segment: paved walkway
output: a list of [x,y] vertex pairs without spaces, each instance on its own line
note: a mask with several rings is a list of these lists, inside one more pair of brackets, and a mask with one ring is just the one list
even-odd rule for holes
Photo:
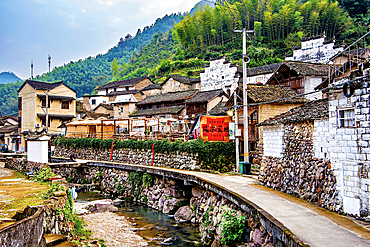
[[[304,206],[301,200],[297,199],[296,203],[292,197],[290,200],[281,195],[282,193],[267,189],[256,185],[256,180],[251,176],[227,175],[222,175],[199,172],[176,170],[176,172],[193,175],[223,187],[247,199],[266,211],[290,230],[296,236],[305,243],[313,247],[338,247],[342,246],[345,247],[354,246],[359,247],[370,246],[370,233],[366,228],[356,229],[357,234],[352,231],[356,226],[355,222],[345,223],[348,219],[339,215],[331,213],[327,213],[331,218],[340,217],[339,221],[344,223],[339,225],[329,218],[317,213],[318,208],[312,204],[306,203],[309,206]],[[367,239],[361,237],[356,234],[364,235]],[[157,168],[161,170],[166,168]],[[167,169],[173,171],[176,169]]]
[[[356,222],[345,217],[328,211],[312,204],[277,191],[272,190],[262,186],[257,186],[257,179],[250,176],[214,174],[202,172],[187,171],[169,168],[146,166],[139,166],[151,169],[166,170],[183,174],[192,175],[204,180],[221,186],[245,198],[258,206],[267,212],[286,227],[297,237],[306,244],[312,247],[361,247],[370,246],[370,231],[364,227],[360,226]],[[89,162],[85,160],[75,160],[78,161]],[[111,162],[102,162],[106,164]]]

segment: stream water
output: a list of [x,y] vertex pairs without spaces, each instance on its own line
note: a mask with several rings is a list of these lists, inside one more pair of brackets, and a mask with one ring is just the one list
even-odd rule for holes
[[[133,225],[136,232],[139,235],[149,242],[149,246],[158,246],[162,245],[179,246],[195,246],[199,240],[199,226],[189,223],[177,223],[172,216],[163,214],[144,205],[131,202],[124,202],[119,208],[117,215],[123,216],[129,220]],[[89,192],[87,193],[81,191],[78,195],[77,202],[85,202],[102,199],[106,199],[98,193]]]

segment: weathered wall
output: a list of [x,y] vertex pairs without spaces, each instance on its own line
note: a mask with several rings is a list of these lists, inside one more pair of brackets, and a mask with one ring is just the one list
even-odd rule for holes
[[[333,92],[329,94],[329,122],[330,144],[330,152],[329,157],[332,162],[333,168],[338,181],[338,188],[340,196],[343,201],[343,208],[346,213],[362,216],[367,216],[370,212],[370,177],[369,173],[370,169],[370,84],[368,79],[358,85],[360,88],[355,90],[355,94],[351,97],[347,98],[343,95],[342,90]],[[339,126],[339,111],[346,110],[353,111],[353,127],[343,127]]]
[[200,73],[201,83],[201,91],[210,91],[218,89],[222,89],[226,92],[233,92],[237,86],[237,81],[238,83],[239,78],[235,78],[236,73],[237,71],[237,67],[231,65],[231,62],[226,62],[224,57],[216,60],[210,61],[210,66],[205,68],[204,72]]
[[[245,215],[248,221],[246,226],[246,240],[255,246],[272,246],[273,243],[278,245],[282,244],[277,236],[273,236],[270,228],[266,226],[257,210],[251,209],[247,212],[239,207],[234,203],[219,195],[203,187],[187,184],[183,180],[172,179],[162,176],[153,176],[153,183],[149,186],[133,185],[129,177],[133,171],[128,171],[114,168],[98,167],[89,167],[83,169],[69,168],[53,168],[54,172],[60,174],[69,180],[74,183],[93,183],[97,185],[93,189],[99,189],[105,195],[110,197],[127,198],[131,198],[135,201],[142,203],[165,214],[174,214],[176,220],[180,219],[184,222],[191,222],[200,226],[201,242],[209,245],[213,243],[213,246],[221,246],[221,221],[225,210],[233,209],[237,211],[237,215]],[[135,182],[138,182],[139,178],[135,177]]]
[[[77,148],[74,149],[70,148],[65,148],[57,145],[54,155],[57,156],[69,158],[72,154],[78,159],[105,161],[121,162],[128,163],[134,165],[140,164],[141,165],[151,165],[152,161],[152,150],[137,150],[127,149],[113,150],[112,160],[110,160],[111,150],[106,150],[87,148],[89,149]],[[196,155],[184,153],[171,153],[169,154],[155,153],[153,165],[160,167],[168,167],[172,168],[188,170],[192,170],[199,169],[199,166]]]
[[336,184],[337,180],[331,168],[330,160],[314,158],[313,138],[314,128],[313,121],[302,123],[285,125],[284,130],[284,144],[285,148],[283,154],[283,158],[266,157],[262,160],[261,173],[259,179],[263,185],[298,197],[333,211],[341,211],[342,205],[336,190]]
[[279,125],[267,126],[264,127],[263,136],[264,141],[263,145],[264,149],[264,155],[266,156],[282,158],[283,156],[284,145],[283,144],[284,126],[281,124],[277,124]]
[[46,242],[43,236],[43,227],[44,217],[43,208],[26,208],[28,214],[24,219],[5,227],[0,230],[0,246],[4,247],[25,246],[29,246],[42,247],[46,246]]

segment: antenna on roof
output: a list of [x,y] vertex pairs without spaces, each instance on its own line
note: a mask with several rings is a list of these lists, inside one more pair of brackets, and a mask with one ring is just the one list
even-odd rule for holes
[[33,57],[31,60],[31,77],[33,80]]
[[49,72],[50,74],[51,60],[50,51],[49,49],[48,62],[49,68]]

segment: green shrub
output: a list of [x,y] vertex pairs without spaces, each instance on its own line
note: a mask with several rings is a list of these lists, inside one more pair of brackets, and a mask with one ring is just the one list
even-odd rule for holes
[[41,169],[30,179],[36,182],[45,182],[49,181],[50,178],[56,177],[56,174],[53,173],[49,167],[46,167]]
[[43,199],[47,199],[51,197],[52,195],[53,197],[53,193],[59,191],[66,191],[66,189],[63,185],[58,182],[57,182],[55,183],[54,183],[50,185],[49,184],[49,189],[41,196]]
[[224,212],[221,220],[221,224],[222,240],[221,238],[222,243],[227,245],[241,241],[245,233],[246,221],[246,217],[242,215],[238,216],[236,211],[225,207],[223,208]]

